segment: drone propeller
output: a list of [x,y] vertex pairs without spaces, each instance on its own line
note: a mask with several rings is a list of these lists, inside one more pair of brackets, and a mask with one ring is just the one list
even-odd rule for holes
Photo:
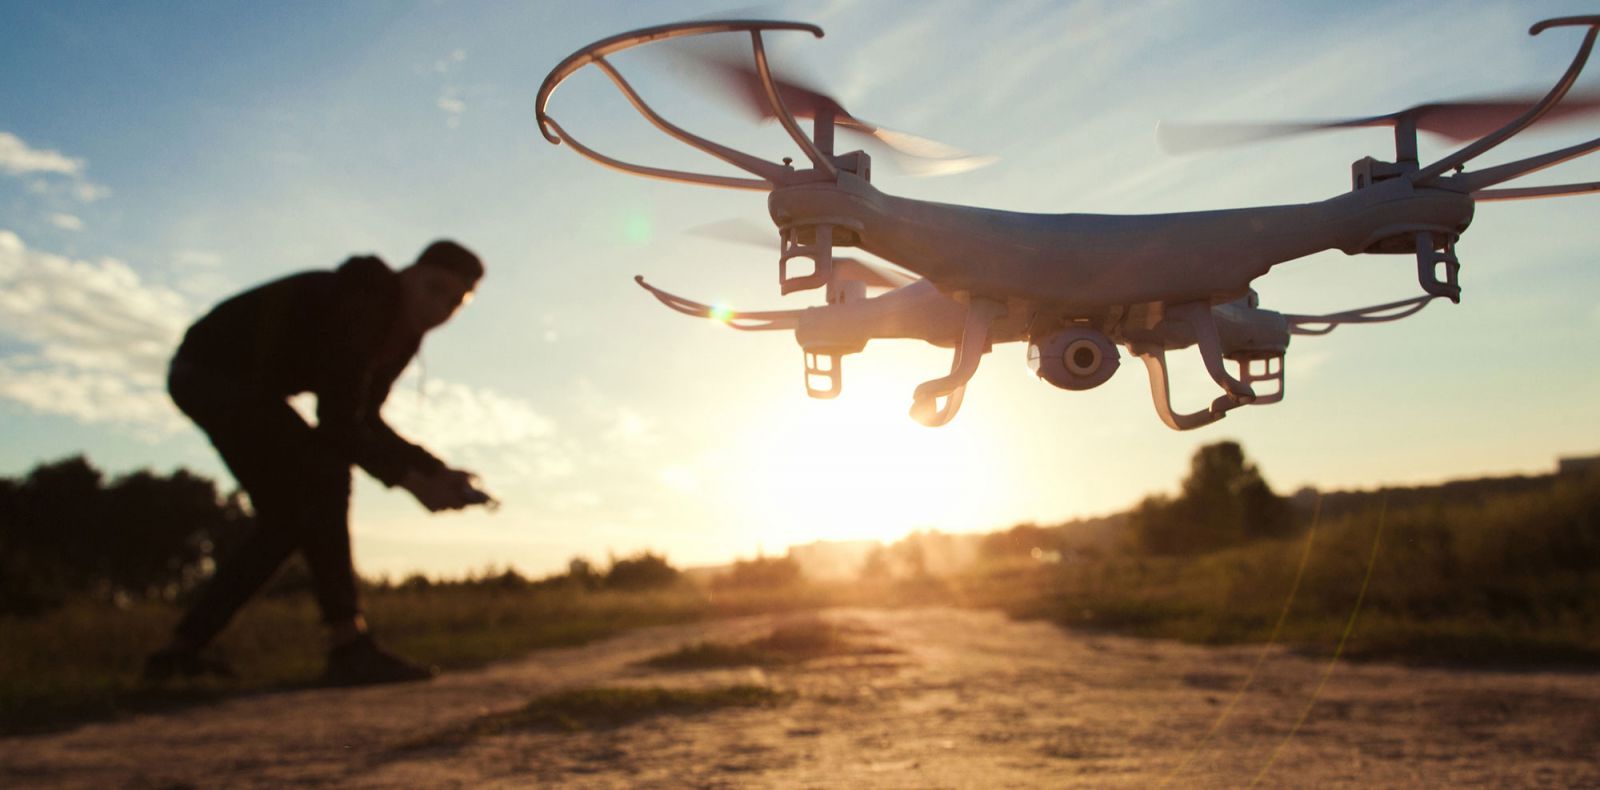
[[[916,277],[885,265],[850,257],[835,257],[832,264],[840,279],[861,281],[869,287],[893,289],[902,287],[916,281]],[[728,219],[691,228],[688,232],[700,237],[749,246],[770,248],[776,237],[773,231],[746,220]]]
[[[1479,138],[1505,125],[1539,102],[1541,95],[1528,94],[1422,104],[1390,114],[1356,118],[1298,122],[1248,123],[1160,124],[1157,131],[1158,142],[1167,153],[1180,154],[1336,129],[1395,126],[1408,118],[1413,119],[1417,130],[1429,132],[1458,143]],[[1541,122],[1572,122],[1600,112],[1600,91],[1582,94],[1569,94],[1543,118]]]
[[[852,115],[836,99],[773,66],[772,71],[773,81],[783,105],[797,118],[813,118],[830,114],[836,127],[863,135],[885,147],[898,164],[914,175],[947,175],[981,168],[995,161],[996,157],[976,155],[940,142],[880,126]],[[681,45],[671,50],[687,57],[693,65],[729,91],[738,106],[757,120],[767,121],[776,119],[761,79],[748,54],[708,50],[703,46],[692,49]]]

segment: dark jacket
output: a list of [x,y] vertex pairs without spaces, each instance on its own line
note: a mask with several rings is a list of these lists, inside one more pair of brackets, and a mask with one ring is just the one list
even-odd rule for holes
[[318,435],[337,455],[362,468],[387,485],[395,485],[413,469],[426,474],[444,466],[432,454],[398,436],[382,419],[379,411],[395,380],[418,349],[421,337],[402,324],[398,275],[377,257],[354,257],[334,271],[307,271],[264,284],[222,302],[188,329],[173,364],[228,383],[249,393],[281,398],[309,391],[317,396]]

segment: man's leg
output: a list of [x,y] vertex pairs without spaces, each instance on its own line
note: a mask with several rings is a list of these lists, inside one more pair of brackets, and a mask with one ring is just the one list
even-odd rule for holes
[[295,521],[296,539],[310,569],[315,593],[329,632],[330,647],[324,680],[335,685],[359,685],[427,680],[435,675],[437,669],[408,661],[379,647],[367,632],[359,604],[357,579],[352,562],[348,520],[350,489],[350,467],[329,456],[322,454],[302,460],[304,486],[300,500],[300,517]]
[[175,629],[174,645],[188,651],[198,651],[210,643],[228,624],[236,613],[265,585],[296,548],[288,531],[278,528],[257,509],[256,523],[251,532],[222,559],[211,579],[207,581]]
[[197,655],[231,620],[237,612],[273,575],[299,545],[297,491],[300,462],[315,444],[311,427],[281,399],[257,395],[235,385],[176,368],[168,384],[175,402],[206,434],[239,484],[250,494],[256,520],[251,532],[227,554],[179,623],[168,646],[151,657],[146,674],[153,679],[183,674],[226,671],[219,663],[200,660]]
[[308,459],[302,468],[306,483],[301,500],[303,513],[295,525],[297,543],[307,561],[320,611],[334,644],[347,642],[366,631],[360,607],[357,579],[353,566],[348,519],[351,486],[349,466],[327,456]]

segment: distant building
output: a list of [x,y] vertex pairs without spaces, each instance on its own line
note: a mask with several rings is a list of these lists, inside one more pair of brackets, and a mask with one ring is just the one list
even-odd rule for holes
[[1579,475],[1584,474],[1600,467],[1600,455],[1592,456],[1559,458],[1557,472],[1558,476]]

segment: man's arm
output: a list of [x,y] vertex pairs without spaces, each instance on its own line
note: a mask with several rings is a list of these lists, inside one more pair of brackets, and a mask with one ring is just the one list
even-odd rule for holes
[[393,380],[367,368],[352,370],[326,383],[318,396],[319,430],[340,454],[388,486],[400,485],[411,473],[430,477],[447,468],[440,460],[421,447],[402,438],[382,419],[380,411]]
[[430,477],[446,467],[429,452],[397,435],[382,418],[380,411],[393,383],[416,348],[416,340],[394,336],[397,287],[394,274],[379,258],[353,258],[340,267],[334,286],[321,307],[327,345],[322,352],[321,381],[317,389],[319,431],[339,455],[357,465],[388,486],[400,485],[411,472]]

